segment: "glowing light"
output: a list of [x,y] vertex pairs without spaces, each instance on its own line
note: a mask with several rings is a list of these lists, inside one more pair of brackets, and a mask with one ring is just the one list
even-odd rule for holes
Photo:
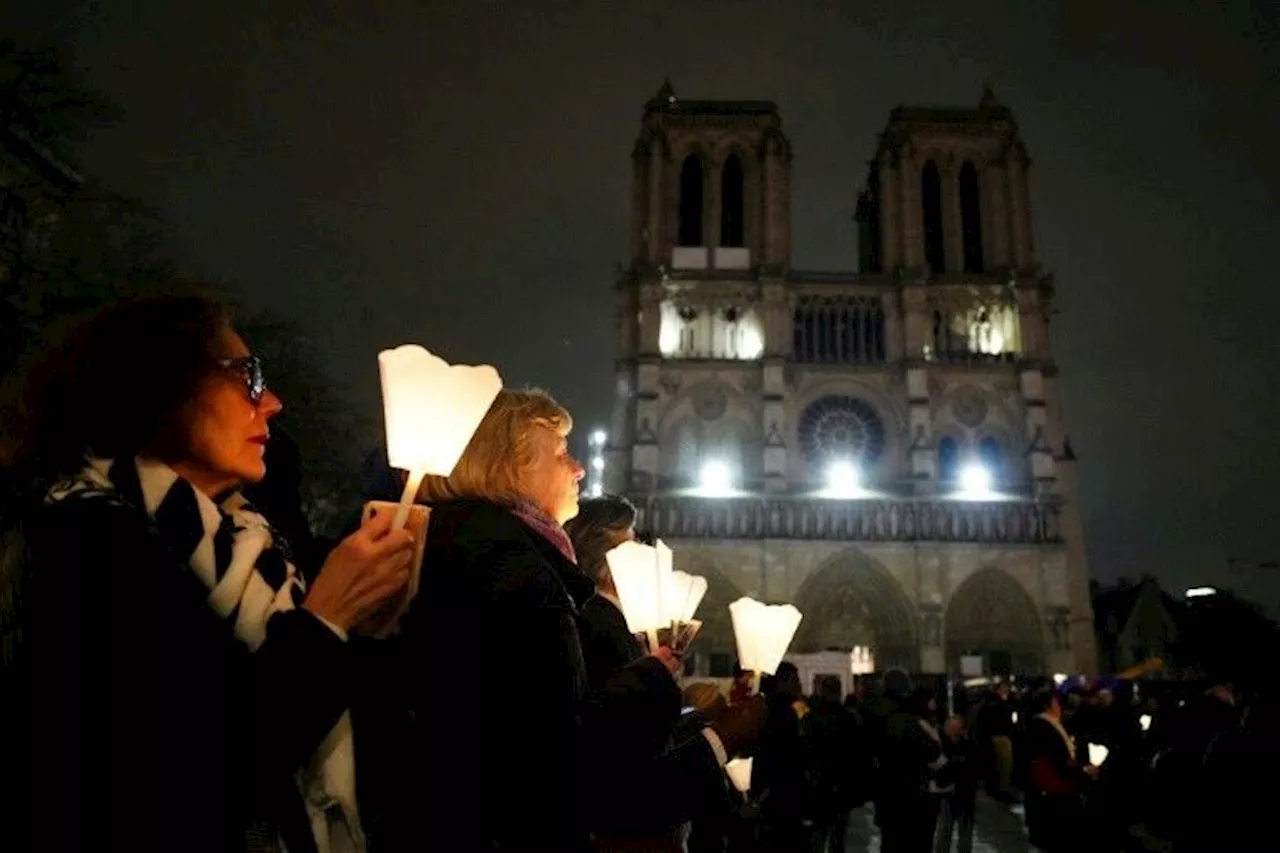
[[1068,677],[1066,674],[1060,673],[1055,673],[1053,676],[1053,680],[1056,686],[1060,686],[1067,681]]
[[1217,594],[1217,589],[1213,587],[1204,586],[1202,587],[1196,587],[1187,589],[1185,593],[1185,598],[1209,597]]
[[597,471],[602,471],[604,467],[604,461],[602,457],[598,456],[591,457],[591,466]]
[[722,460],[710,460],[704,464],[701,471],[700,482],[700,491],[704,494],[710,496],[732,493],[734,477],[732,468]]
[[607,440],[607,433],[602,429],[595,429],[590,436],[590,445],[595,448],[602,448],[605,444]]
[[852,497],[858,494],[861,488],[861,480],[859,468],[852,462],[847,460],[838,460],[830,464],[826,473],[827,492],[831,497]]
[[740,335],[738,353],[739,358],[747,360],[753,360],[760,357],[764,349],[764,341],[759,329],[755,325],[753,316],[749,315],[743,324]]
[[966,496],[975,498],[991,496],[991,474],[982,466],[975,463],[965,466],[960,472],[959,481],[962,493]]

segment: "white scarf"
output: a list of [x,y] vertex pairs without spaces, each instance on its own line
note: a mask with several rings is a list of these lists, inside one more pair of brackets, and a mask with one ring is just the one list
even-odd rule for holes
[[[266,641],[268,621],[274,614],[294,609],[305,599],[305,582],[290,559],[285,543],[276,536],[268,521],[236,491],[218,504],[159,461],[138,458],[117,460],[92,459],[78,475],[54,485],[45,496],[46,504],[71,499],[102,499],[143,510],[152,521],[157,535],[180,556],[208,590],[207,603],[214,612],[232,624],[235,637],[254,652]],[[299,770],[297,782],[305,802],[320,853],[365,850],[365,840],[356,804],[354,760],[349,712],[345,712],[303,770]],[[330,828],[326,813],[333,807],[340,808],[345,826]]]

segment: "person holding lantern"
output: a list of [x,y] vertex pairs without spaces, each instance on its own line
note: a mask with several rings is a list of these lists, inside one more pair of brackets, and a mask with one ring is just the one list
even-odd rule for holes
[[[235,332],[222,305],[201,296],[180,295],[123,301],[88,322],[30,383],[25,418],[7,423],[21,439],[6,474],[33,492],[21,516],[20,558],[3,560],[3,726],[8,776],[23,785],[8,802],[18,823],[16,849],[88,849],[216,851],[316,847],[295,779],[315,768],[305,792],[325,791],[331,769],[347,781],[353,772],[318,754],[323,741],[339,730],[350,701],[346,636],[405,584],[412,555],[412,536],[377,521],[360,529],[334,548],[309,588],[292,563],[287,545],[238,492],[265,475],[264,451],[281,402],[266,386],[261,364]],[[359,836],[358,815],[343,809],[350,829]]]
[[[448,476],[426,475],[417,496],[431,507],[424,562],[417,593],[401,623],[406,698],[413,721],[411,738],[401,758],[413,764],[398,776],[413,780],[407,814],[398,816],[400,849],[430,849],[447,833],[454,849],[579,851],[589,849],[589,822],[580,801],[585,716],[607,712],[637,696],[665,696],[678,660],[673,656],[646,656],[628,666],[589,702],[590,690],[579,631],[581,608],[596,586],[577,566],[573,546],[562,525],[578,512],[579,482],[585,472],[566,446],[573,419],[550,396],[540,391],[503,389],[498,393]],[[484,672],[504,672],[511,702],[483,702],[459,709],[438,693],[439,680],[428,678],[442,649],[464,649],[467,667]],[[459,845],[458,817],[479,818],[465,828],[473,836]]]
[[[665,683],[665,694],[654,694],[648,702],[613,701],[607,709],[589,716],[589,735],[599,747],[588,751],[586,796],[598,851],[617,849],[644,842],[649,850],[679,849],[680,826],[695,818],[717,826],[725,821],[733,801],[728,798],[722,767],[734,753],[756,739],[765,722],[763,700],[719,708],[713,720],[697,714],[681,715],[681,692],[674,677]],[[583,501],[578,514],[566,524],[580,567],[595,581],[596,593],[583,604],[579,627],[590,688],[608,695],[618,692],[611,684],[625,668],[644,657],[644,647],[629,628],[606,555],[616,547],[635,538],[636,508],[623,497],[608,495]],[[655,802],[645,796],[652,789],[671,794]],[[631,769],[620,775],[613,770],[621,765]],[[663,646],[658,653],[665,657],[672,651]],[[632,789],[632,796],[621,795],[622,789]]]

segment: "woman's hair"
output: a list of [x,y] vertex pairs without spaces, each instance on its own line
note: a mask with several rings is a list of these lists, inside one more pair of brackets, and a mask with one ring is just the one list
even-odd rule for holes
[[469,498],[486,500],[501,504],[510,504],[524,500],[523,477],[536,460],[531,439],[538,428],[550,428],[563,437],[572,429],[572,417],[549,394],[538,389],[516,390],[502,389],[488,410],[449,477],[426,476],[419,491],[419,498],[431,502]]
[[611,495],[581,501],[578,514],[564,526],[572,542],[580,567],[600,583],[608,571],[606,555],[609,551],[628,540],[637,517],[636,507],[624,497]]
[[133,456],[145,450],[181,453],[184,436],[181,420],[183,407],[195,397],[204,379],[216,369],[215,352],[220,335],[230,326],[229,314],[221,303],[204,295],[186,294],[129,299],[113,304],[77,326],[60,348],[52,349],[28,369],[13,412],[6,419],[12,429],[4,463],[30,468],[38,476],[60,476],[80,467],[86,454],[107,458]]

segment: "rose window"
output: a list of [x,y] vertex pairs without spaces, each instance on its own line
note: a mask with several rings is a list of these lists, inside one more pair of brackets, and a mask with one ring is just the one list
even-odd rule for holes
[[873,462],[879,458],[884,449],[885,431],[883,422],[872,406],[863,400],[851,397],[830,396],[814,401],[801,415],[798,428],[800,450],[810,464],[818,465],[834,459],[846,460],[865,465]]

